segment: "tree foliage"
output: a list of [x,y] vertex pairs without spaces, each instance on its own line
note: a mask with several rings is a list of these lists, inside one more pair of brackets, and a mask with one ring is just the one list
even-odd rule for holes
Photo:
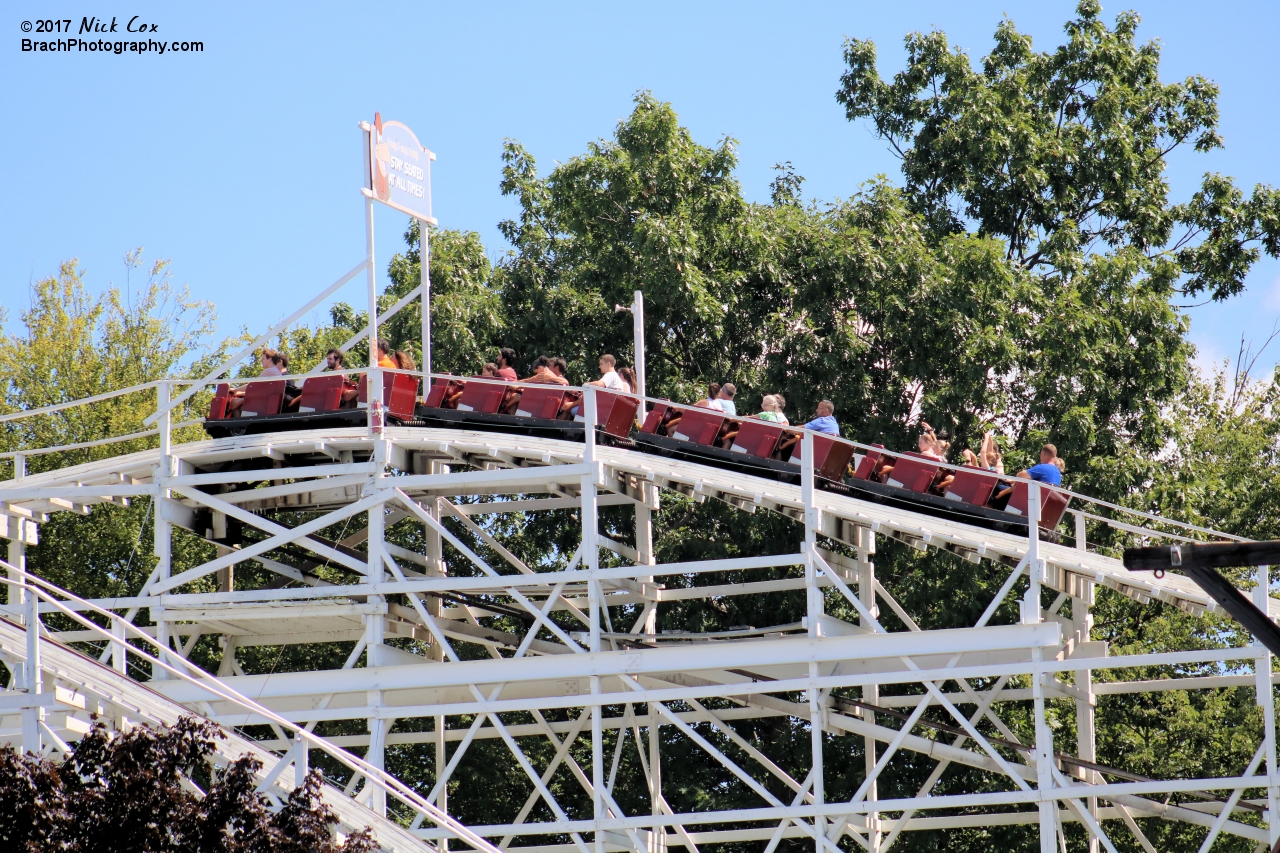
[[368,827],[339,841],[333,833],[338,818],[321,799],[322,781],[317,770],[310,773],[303,786],[294,790],[281,808],[273,810],[267,797],[255,789],[262,762],[248,754],[217,770],[210,762],[221,733],[215,724],[184,717],[171,727],[137,726],[126,734],[112,733],[100,722],[78,742],[60,763],[16,752],[11,746],[0,748],[0,847],[18,853],[134,853],[371,853],[379,849]]
[[939,234],[971,229],[1006,240],[1008,259],[1048,277],[1086,271],[1094,256],[1125,256],[1132,270],[1158,290],[1223,299],[1242,290],[1245,274],[1263,249],[1275,256],[1280,245],[1280,193],[1260,185],[1247,200],[1227,177],[1209,173],[1189,200],[1171,204],[1165,170],[1169,153],[1186,144],[1201,152],[1219,148],[1217,86],[1199,75],[1173,84],[1159,80],[1159,43],[1136,44],[1137,13],[1125,12],[1108,29],[1097,0],[1081,0],[1076,18],[1066,24],[1067,43],[1040,54],[1008,18],[996,29],[994,50],[976,66],[963,50],[951,48],[943,32],[914,33],[906,37],[907,67],[887,83],[877,72],[875,43],[850,38],[844,47],[847,66],[837,97],[851,120],[867,118],[901,158],[907,195]]
[[[209,342],[214,329],[213,304],[193,299],[187,289],[173,284],[166,259],[146,265],[138,248],[124,258],[129,275],[144,270],[145,282],[137,291],[110,286],[94,298],[87,289],[77,260],[65,261],[56,276],[38,280],[31,288],[31,306],[20,314],[21,331],[0,331],[0,374],[5,380],[0,395],[0,414],[72,401],[169,377],[182,378],[222,355],[227,345]],[[0,442],[6,450],[39,448],[79,443],[143,431],[142,419],[155,410],[156,392],[152,390],[42,417],[0,424]],[[118,448],[91,448],[59,454],[47,460],[37,456],[29,460],[30,470],[88,460],[120,452]]]

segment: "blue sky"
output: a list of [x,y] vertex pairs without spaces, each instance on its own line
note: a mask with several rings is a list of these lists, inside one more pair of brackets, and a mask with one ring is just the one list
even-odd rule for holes
[[[94,290],[124,282],[124,253],[143,245],[147,257],[169,257],[176,280],[217,305],[221,332],[261,331],[358,262],[364,250],[358,121],[381,114],[407,123],[435,153],[434,202],[441,226],[478,231],[495,259],[507,249],[495,226],[515,210],[498,188],[502,140],[518,138],[547,170],[609,134],[642,88],[673,104],[698,141],[711,145],[726,134],[739,140],[740,177],[749,199],[766,200],[773,163],[789,159],[806,179],[805,196],[824,199],[847,196],[879,172],[897,177],[897,163],[865,126],[848,123],[835,99],[844,36],[875,39],[883,74],[900,68],[904,34],[937,27],[976,57],[987,53],[995,27],[1006,14],[1044,50],[1058,44],[1074,2],[712,3],[188,4],[73,7],[43,2],[5,2],[0,27],[9,33],[0,53],[4,103],[0,153],[0,300],[12,323],[29,302],[29,284],[78,256]],[[1169,167],[1176,198],[1186,196],[1206,170],[1227,173],[1248,190],[1256,183],[1280,184],[1276,142],[1280,108],[1272,40],[1280,28],[1280,3],[1147,2],[1106,4],[1105,17],[1133,7],[1143,16],[1142,37],[1161,39],[1166,81],[1199,72],[1220,84],[1224,150],[1207,155],[1178,154]],[[60,16],[78,22],[85,12],[125,23],[133,14],[160,27],[151,38],[203,41],[204,53],[133,56],[22,54],[20,22]],[[1280,264],[1267,260],[1255,267],[1243,297],[1190,312],[1202,362],[1234,355],[1241,336],[1263,340],[1280,314]],[[377,221],[378,268],[403,247],[404,216],[379,209]],[[1268,366],[1280,358],[1280,343],[1263,358]],[[339,298],[360,299],[358,281]]]

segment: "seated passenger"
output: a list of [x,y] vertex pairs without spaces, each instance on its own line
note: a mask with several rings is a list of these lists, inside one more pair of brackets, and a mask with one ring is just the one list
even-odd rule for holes
[[[584,383],[586,385],[624,393],[629,393],[631,389],[628,383],[623,380],[615,368],[616,360],[614,356],[606,353],[599,358],[598,367],[602,378]],[[566,406],[574,418],[581,415],[581,404],[576,404],[566,401]]]
[[785,413],[786,403],[785,397],[779,393],[774,395],[777,405],[777,411],[780,423],[785,426],[790,426],[789,421]]
[[636,377],[634,371],[628,367],[621,367],[616,370],[623,383],[627,385],[626,392],[633,394],[638,393]]
[[530,376],[519,381],[538,384],[545,384],[568,385],[568,380],[555,372],[552,368],[552,359],[544,355],[537,357],[532,366],[532,372]]
[[495,363],[486,363],[482,368],[479,378],[493,378],[491,379],[504,378],[499,376],[499,369]]
[[[708,386],[708,396],[692,404],[694,407],[711,409],[724,413],[720,398],[721,384],[716,382],[711,382]],[[664,420],[668,435],[674,435],[681,420],[681,410],[672,408],[669,412],[668,418]]]
[[817,417],[804,424],[804,428],[830,435],[839,436],[839,428],[834,415],[834,404],[828,400],[821,400],[817,406]]
[[[349,377],[343,376],[343,388],[340,394],[340,408],[355,408],[358,392],[358,385]],[[340,371],[344,369],[345,356],[343,352],[335,348],[331,348],[326,354],[325,371]]]
[[514,350],[508,347],[505,347],[500,350],[496,364],[494,373],[495,377],[514,382],[517,378],[515,367],[516,356]]
[[[695,402],[693,406],[701,408],[712,408],[719,409],[716,400],[720,390],[720,383],[713,382],[708,385],[708,396]],[[682,416],[680,409],[670,408],[662,424],[666,427],[666,435],[673,436],[677,430]]]
[[[280,353],[270,348],[264,347],[260,353],[261,370],[259,376],[264,377],[279,376],[284,374],[276,362]],[[248,385],[231,389],[227,404],[225,417],[237,416],[243,406],[245,394]]]
[[416,371],[416,364],[413,358],[408,352],[398,350],[393,353],[393,360],[397,369],[411,371]]
[[781,424],[785,422],[779,410],[776,395],[766,395],[762,400],[761,406],[762,411],[753,416],[759,419]]
[[391,347],[385,340],[380,339],[376,342],[377,362],[377,366],[381,368],[387,368],[394,369],[398,366],[391,356]]
[[926,422],[921,421],[922,430],[918,440],[918,447],[920,455],[945,463],[945,449],[949,447],[949,443],[943,442],[938,438],[933,428]]
[[[551,367],[552,359],[544,354],[536,358],[531,366],[531,376],[518,381],[523,383],[540,384],[566,385],[567,381],[555,374]],[[513,386],[504,396],[500,408],[501,412],[510,415],[514,415],[518,408],[521,397],[521,390],[520,386]],[[495,371],[500,372],[502,368],[495,365]],[[461,392],[457,392],[455,398],[461,398]],[[500,376],[494,378],[506,378]]]
[[708,386],[708,397],[693,404],[698,407],[719,409],[722,410],[718,402],[718,398],[721,387],[719,383],[713,382]]
[[[947,453],[950,447],[950,443],[939,438],[933,428],[926,423],[922,421],[923,431],[919,441],[920,454],[943,463],[947,463]],[[954,472],[944,469],[939,469],[928,489],[939,496],[944,495],[948,487],[954,482],[955,476]]]
[[[1065,467],[1065,462],[1059,463],[1056,448],[1053,444],[1044,444],[1040,451],[1040,463],[1020,472],[1016,476],[1020,478],[1034,480],[1050,486],[1060,486],[1062,481],[1062,474]],[[1011,484],[1003,484],[993,496],[992,502],[1005,501],[1010,497],[1015,487]]]
[[733,401],[736,391],[736,387],[731,383],[724,383],[720,388],[719,392],[714,399],[714,403],[729,417],[737,417],[736,405]]
[[[817,413],[815,417],[803,425],[805,429],[838,437],[840,433],[837,421],[834,417],[834,404],[828,400],[821,400],[817,406]],[[778,457],[784,460],[790,459],[795,447],[802,439],[802,434],[789,432],[779,444]]]
[[629,388],[615,369],[616,361],[614,356],[606,353],[599,358],[598,367],[601,374],[600,379],[587,382],[586,385],[604,388],[610,390],[624,392],[629,392]]

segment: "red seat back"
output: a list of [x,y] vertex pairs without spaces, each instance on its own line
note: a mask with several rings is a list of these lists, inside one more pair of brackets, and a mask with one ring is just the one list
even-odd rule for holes
[[546,419],[556,419],[560,411],[565,398],[565,392],[562,387],[551,385],[538,385],[523,387],[515,415],[523,417],[530,417]]
[[920,493],[926,492],[931,484],[939,469],[939,464],[934,460],[914,454],[899,457],[888,477],[887,484]]
[[1070,496],[1056,490],[1042,489],[1043,496],[1040,523],[1041,527],[1050,530],[1055,529],[1061,520],[1069,504]]
[[[833,437],[822,434],[813,434],[813,442],[815,461],[815,470],[818,475],[830,480],[841,481],[848,465],[854,454],[854,446],[838,441]],[[793,446],[791,463],[800,464],[804,437]]]
[[445,396],[451,384],[451,380],[444,378],[437,378],[433,382],[424,405],[433,408],[440,408]]
[[497,413],[508,385],[500,382],[477,381],[473,379],[467,382],[457,406],[458,410],[492,414]]
[[672,437],[681,440],[689,441],[696,444],[713,445],[725,418],[724,413],[718,410],[697,407],[682,409],[680,421]]
[[960,501],[976,506],[986,506],[997,483],[996,478],[974,470],[962,470],[956,472],[952,483],[948,486],[945,497],[951,500]]
[[662,422],[669,408],[668,404],[658,403],[649,411],[641,428],[641,432],[652,434],[656,433],[657,428]]
[[[596,425],[604,425],[608,423],[614,407],[621,395],[616,392],[601,390],[597,390],[595,394],[596,404]],[[568,396],[576,401],[578,410],[574,421],[585,422],[585,403],[581,392],[568,392]]]
[[244,402],[241,408],[241,415],[245,417],[272,415],[279,414],[283,401],[285,386],[285,380],[250,383],[246,388]]
[[394,373],[385,375],[384,386],[384,405],[388,412],[399,417],[412,418],[416,413],[416,407],[419,383],[418,377],[408,374]]
[[209,420],[219,420],[226,417],[226,409],[230,394],[230,385],[225,383],[217,385],[213,399],[211,401],[209,412],[207,418]]
[[[1040,488],[1041,504],[1039,527],[1052,531],[1060,521],[1069,503],[1069,497],[1042,483]],[[1006,507],[1006,511],[1018,515],[1026,515],[1028,507],[1028,480],[1021,478],[1014,480],[1014,489]]]
[[[393,372],[383,372],[383,410],[401,417],[411,417],[415,414],[418,380],[415,376]],[[358,385],[358,408],[368,407],[368,390],[367,375],[361,375]]]
[[597,424],[602,425],[606,433],[622,438],[629,437],[640,403],[638,398],[614,392],[603,391],[597,393]]
[[[854,474],[854,478],[865,480],[869,479],[880,459],[882,455],[878,450],[872,450],[863,456]],[[873,447],[883,448],[883,445],[875,444]]]
[[783,433],[783,427],[776,423],[750,418],[742,419],[731,449],[737,452],[745,453],[763,458],[770,458],[775,451]]
[[315,376],[307,379],[303,385],[297,409],[300,413],[323,412],[333,411],[339,408],[345,378],[341,375],[330,375],[328,376]]

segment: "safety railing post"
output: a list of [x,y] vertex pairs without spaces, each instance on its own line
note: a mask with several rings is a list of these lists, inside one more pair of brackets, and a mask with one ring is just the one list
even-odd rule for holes
[[[373,584],[382,583],[386,578],[385,560],[386,506],[380,503],[370,508],[367,513],[367,568],[363,582]],[[384,695],[382,690],[368,690],[366,694],[366,704],[375,711],[366,720],[370,738],[365,760],[380,770],[385,769],[386,735],[391,722],[376,713],[383,706]],[[382,666],[385,662],[383,658],[386,626],[384,614],[376,612],[364,615],[365,625],[366,659],[370,667]],[[389,453],[389,442],[382,439],[374,439],[372,472],[366,488],[368,493],[373,494],[379,491]],[[387,805],[385,789],[371,784],[369,806],[378,814],[385,817]],[[367,599],[370,604],[385,606],[385,597],[371,594]]]
[[368,427],[372,436],[377,437],[381,435],[383,427],[384,406],[383,393],[383,375],[378,366],[378,308],[376,282],[374,227],[374,207],[372,198],[366,196],[366,234],[367,262],[366,277],[369,323],[369,371],[366,380],[368,407]]
[[[1274,687],[1271,680],[1272,656],[1265,646],[1255,638],[1255,678],[1256,700],[1263,713],[1264,721],[1264,753],[1267,779],[1265,820],[1268,828],[1269,847],[1274,848],[1280,839],[1280,778],[1277,774],[1277,751],[1275,717]],[[1254,605],[1265,614],[1269,612],[1270,566],[1258,566],[1255,572],[1255,584],[1252,595]]]
[[[856,547],[858,570],[858,596],[872,617],[880,616],[875,591],[875,568],[876,534],[869,526],[858,526],[856,538]],[[867,826],[869,849],[874,853],[879,853],[883,837],[881,818],[878,811],[872,810],[867,813]],[[877,761],[877,742],[874,736],[867,734],[864,738],[864,771],[868,779],[874,774]],[[878,685],[873,683],[862,686],[863,701],[876,706],[880,700]],[[873,804],[878,800],[878,781],[873,781],[866,794],[867,802]],[[863,709],[863,719],[870,725],[877,724],[874,712]]]
[[633,391],[642,398],[646,395],[646,360],[644,326],[644,304],[642,291],[636,290],[633,295],[633,322],[635,374],[637,387]]
[[1022,603],[1021,622],[1025,624],[1041,622],[1041,591],[1043,580],[1044,565],[1040,558],[1039,535],[1040,504],[1041,498],[1040,485],[1037,481],[1031,480],[1027,482],[1027,569],[1030,582]]
[[[166,381],[160,381],[157,385],[157,427],[160,445],[157,464],[154,470],[153,481],[157,488],[153,504],[153,552],[157,560],[157,576],[160,581],[166,580],[172,575],[172,525],[168,509],[169,493],[166,488],[167,481],[173,473],[171,463],[171,435],[172,413],[170,406],[170,384]],[[167,660],[170,650],[170,628],[163,605],[156,603],[151,605],[150,612],[156,631],[156,640],[161,645],[160,660]],[[153,678],[157,680],[168,680],[168,673],[161,667],[153,667]]]
[[[1027,483],[1027,568],[1029,579],[1028,589],[1022,603],[1021,621],[1025,624],[1042,622],[1041,593],[1045,566],[1040,557],[1039,540],[1039,523],[1041,503],[1040,483],[1030,479]],[[1055,786],[1052,774],[1054,762],[1051,732],[1047,724],[1044,690],[1044,674],[1038,665],[1042,662],[1041,650],[1035,647],[1032,651],[1032,659],[1036,669],[1032,677],[1032,691],[1036,754],[1037,785],[1041,791],[1049,791]],[[1054,853],[1057,849],[1058,821],[1056,800],[1042,799],[1039,804],[1040,853]]]
[[[813,433],[805,429],[801,441],[801,492],[804,517],[804,537],[803,550],[807,606],[807,630],[809,638],[817,638],[824,609],[822,590],[818,584],[817,569],[816,536],[821,527],[821,517],[815,503],[815,446]],[[816,686],[820,673],[816,662],[810,662],[808,669],[809,687],[807,691],[810,717],[813,805],[820,810],[825,801],[823,737],[826,727],[823,717],[824,707],[822,692]],[[826,830],[826,819],[820,814],[814,817],[815,840],[815,853],[823,853]]]
[[[22,610],[26,597],[25,591],[21,585],[21,572],[25,570],[25,539],[29,520],[12,514],[9,518],[10,537],[7,550],[8,563],[15,568],[8,570],[9,579],[12,583],[8,587],[7,604],[15,619],[20,620],[24,619]],[[26,476],[26,458],[24,454],[18,453],[13,457],[14,479],[19,480]]]
[[113,618],[110,623],[112,636],[116,638],[111,643],[112,668],[122,674],[127,673],[127,652],[128,646],[125,640],[124,618]]
[[[42,674],[39,608],[40,598],[33,588],[27,589],[25,622],[26,634],[26,658],[24,670],[26,690],[29,696],[36,697],[42,692]],[[40,724],[43,718],[43,709],[37,706],[23,709],[22,720],[23,750],[39,756],[42,751]]]
[[[593,469],[583,475],[581,483],[582,565],[587,572],[590,635],[589,650],[593,653],[601,652],[601,608],[603,603],[599,578],[598,509],[597,478],[595,470],[596,456],[596,439],[595,430],[598,400],[593,386],[584,386],[581,404],[584,433],[583,461]],[[603,723],[601,706],[593,705],[591,710],[592,784],[593,819],[596,825],[593,835],[595,853],[605,853],[605,834],[599,824],[606,816],[603,797],[605,779],[603,761]],[[593,696],[601,693],[602,685],[599,676],[591,676],[590,689]]]
[[295,735],[293,762],[294,766],[294,776],[295,788],[302,788],[305,784],[309,769],[309,754],[307,742],[300,732]]

